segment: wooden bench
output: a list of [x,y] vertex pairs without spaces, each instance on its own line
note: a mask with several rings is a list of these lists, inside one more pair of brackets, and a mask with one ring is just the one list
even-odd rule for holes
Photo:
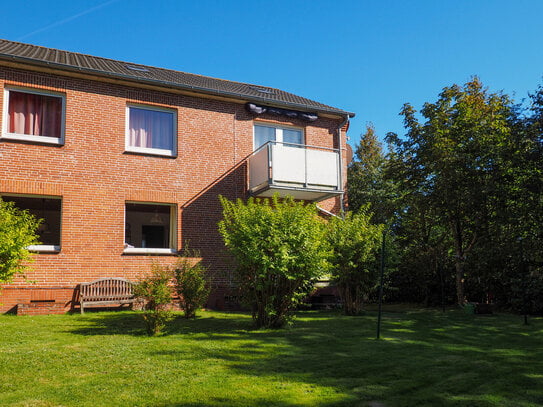
[[123,278],[101,278],[92,282],[80,284],[80,306],[81,314],[84,314],[84,306],[95,305],[106,305],[119,304],[121,307],[125,304],[133,304],[136,300],[133,291],[133,283]]

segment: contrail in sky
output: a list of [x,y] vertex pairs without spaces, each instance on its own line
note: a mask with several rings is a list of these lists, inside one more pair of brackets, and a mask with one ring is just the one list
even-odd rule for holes
[[16,41],[20,41],[25,39],[36,34],[50,29],[61,25],[76,19],[80,17],[93,12],[99,9],[107,6],[120,0],[109,0],[109,1],[93,7],[71,16],[61,20],[57,21],[37,30],[33,31],[22,36],[16,39]]

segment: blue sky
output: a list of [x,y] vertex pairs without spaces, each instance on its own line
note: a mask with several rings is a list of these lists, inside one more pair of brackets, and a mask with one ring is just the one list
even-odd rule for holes
[[221,0],[51,0],[3,1],[0,37],[6,39],[232,80],[275,87],[356,113],[349,130],[350,142],[355,145],[368,122],[372,122],[381,137],[391,130],[403,135],[402,119],[398,114],[404,102],[409,102],[419,109],[425,101],[434,101],[441,89],[454,83],[463,84],[476,74],[491,91],[502,90],[520,101],[543,82],[543,0],[423,0],[383,1]]

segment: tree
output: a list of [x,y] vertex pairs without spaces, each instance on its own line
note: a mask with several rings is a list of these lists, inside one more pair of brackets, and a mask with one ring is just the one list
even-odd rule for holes
[[318,216],[315,205],[294,201],[290,196],[282,200],[275,196],[270,199],[256,200],[251,198],[245,203],[239,199],[233,203],[222,196],[223,218],[219,223],[219,230],[227,247],[237,262],[237,278],[244,302],[251,307],[256,327],[282,328],[288,321],[290,313],[312,287],[314,280],[327,270],[328,245],[324,237],[324,223]]
[[424,301],[427,305],[454,301],[461,304],[467,299],[480,302],[493,302],[517,309],[541,310],[543,265],[543,172],[543,89],[540,85],[530,97],[530,105],[514,104],[506,94],[489,92],[476,77],[462,86],[455,85],[443,89],[435,103],[426,103],[419,114],[409,103],[402,108],[407,135],[401,137],[392,133],[387,134],[388,150],[384,156],[370,125],[357,150],[357,160],[350,168],[349,193],[354,209],[369,201],[378,213],[392,213],[391,226],[400,259],[397,271],[391,272],[389,294],[397,300]]
[[543,169],[542,161],[543,153],[543,87],[539,86],[535,93],[530,95],[531,104],[526,115],[520,115],[515,124],[516,136],[516,147],[511,159],[513,163],[506,202],[506,206],[501,224],[501,228],[510,232],[510,239],[500,246],[500,252],[509,254],[506,259],[509,273],[504,273],[503,279],[509,283],[505,285],[507,299],[514,309],[527,315],[531,313],[543,313],[543,253],[541,249],[543,242]]
[[511,148],[511,131],[510,120],[513,113],[511,103],[507,96],[497,93],[490,93],[476,77],[463,86],[454,85],[444,89],[435,103],[426,103],[421,111],[425,123],[420,124],[416,117],[416,112],[409,103],[403,106],[404,125],[408,130],[406,140],[390,134],[387,139],[394,145],[395,153],[392,167],[398,170],[392,173],[396,180],[403,183],[406,210],[411,211],[420,204],[432,210],[433,222],[448,233],[455,269],[456,295],[458,304],[463,304],[465,300],[464,286],[466,261],[473,248],[488,232],[488,225],[494,203],[499,194],[500,177],[507,163],[502,160],[503,152]]
[[384,223],[392,217],[394,210],[393,198],[394,196],[394,187],[390,179],[385,178],[386,167],[388,162],[382,146],[378,139],[372,124],[369,124],[358,145],[355,151],[355,158],[348,168],[348,193],[349,209],[355,213],[370,204],[370,209],[374,214],[372,221],[377,224]]
[[28,267],[28,263],[31,259],[31,254],[27,247],[38,243],[37,229],[40,223],[35,217],[26,211],[18,209],[12,202],[5,202],[0,198],[0,284],[11,282],[14,277],[18,274],[23,274]]
[[377,285],[378,267],[375,261],[379,250],[381,233],[383,229],[383,225],[374,225],[370,222],[372,217],[367,205],[354,214],[348,211],[344,219],[337,217],[332,218],[329,223],[327,236],[332,248],[330,259],[332,277],[338,287],[343,304],[343,308],[346,315],[355,315],[361,312],[364,299],[368,297],[371,290]]

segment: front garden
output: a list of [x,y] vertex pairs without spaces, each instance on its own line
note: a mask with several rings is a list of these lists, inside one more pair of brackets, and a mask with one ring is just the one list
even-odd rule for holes
[[298,313],[292,327],[280,330],[254,330],[251,315],[241,313],[201,312],[196,319],[185,319],[179,313],[160,336],[148,337],[140,314],[136,312],[92,312],[85,315],[18,316],[0,315],[0,406],[370,406],[538,406],[543,404],[543,318],[532,318],[526,327],[519,316],[504,314],[488,316],[469,315],[456,309],[445,312],[424,309],[386,306],[380,340],[375,340],[376,312],[368,311],[359,316],[348,317],[332,311]]

